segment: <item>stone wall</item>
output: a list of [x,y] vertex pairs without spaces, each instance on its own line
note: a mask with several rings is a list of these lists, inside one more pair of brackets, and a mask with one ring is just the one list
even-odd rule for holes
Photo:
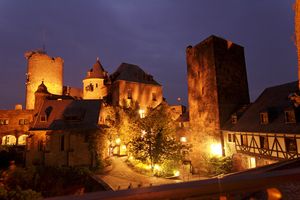
[[218,146],[223,144],[220,129],[225,122],[236,109],[242,105],[249,103],[249,98],[247,78],[244,55],[243,48],[231,42],[215,36],[211,36],[194,47],[188,45],[186,52],[188,87],[189,116],[191,129],[189,134],[190,142],[193,146],[193,151],[191,155],[193,164],[200,165],[202,157],[209,156],[212,152],[212,145]]

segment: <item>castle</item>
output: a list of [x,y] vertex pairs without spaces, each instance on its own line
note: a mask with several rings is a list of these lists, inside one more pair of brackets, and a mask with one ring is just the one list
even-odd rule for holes
[[[192,152],[187,159],[195,169],[200,167],[205,155],[232,156],[236,169],[243,169],[268,164],[279,160],[300,157],[300,119],[298,104],[292,99],[299,94],[298,83],[294,82],[266,89],[254,103],[250,103],[244,52],[243,47],[232,42],[215,36],[210,36],[199,44],[187,47],[186,52],[188,91],[188,113],[181,105],[170,107],[174,112],[181,141],[192,144]],[[138,103],[140,117],[145,117],[148,107],[155,108],[163,102],[162,86],[149,74],[145,73],[139,66],[126,63],[122,63],[114,73],[110,75],[106,71],[98,58],[84,79],[82,89],[63,85],[63,60],[59,58],[52,58],[42,51],[30,51],[25,54],[28,64],[26,78],[26,110],[17,105],[15,110],[0,110],[0,133],[2,145],[25,145],[26,164],[65,165],[69,166],[80,165],[95,166],[95,156],[89,150],[88,138],[91,132],[101,132],[101,126],[105,126],[112,116],[108,111],[110,107],[127,106],[133,103]],[[111,152],[108,148],[104,150],[108,156]]]

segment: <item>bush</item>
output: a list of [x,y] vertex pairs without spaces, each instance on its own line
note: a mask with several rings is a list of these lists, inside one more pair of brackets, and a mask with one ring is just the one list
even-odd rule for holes
[[215,175],[226,174],[233,172],[233,165],[232,158],[228,157],[210,157],[212,158],[208,158],[206,168],[206,172],[207,170],[208,175],[217,176]]

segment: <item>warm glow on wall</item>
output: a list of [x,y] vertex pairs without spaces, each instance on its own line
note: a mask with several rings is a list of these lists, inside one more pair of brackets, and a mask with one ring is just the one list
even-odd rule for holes
[[180,142],[184,143],[187,142],[187,138],[185,137],[180,137]]
[[120,137],[119,139],[118,137],[115,141],[117,145],[119,145],[121,141]]
[[141,109],[139,111],[140,118],[145,118],[145,110]]
[[222,156],[222,147],[220,143],[214,143],[210,145],[210,149],[212,157],[213,156]]

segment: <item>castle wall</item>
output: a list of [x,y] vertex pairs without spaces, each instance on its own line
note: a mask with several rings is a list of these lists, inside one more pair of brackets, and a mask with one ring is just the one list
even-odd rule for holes
[[47,87],[49,92],[58,95],[62,95],[63,85],[63,59],[59,57],[54,58],[50,57],[46,54],[41,52],[26,52],[25,56],[28,62],[27,66],[26,93],[26,109],[34,109],[34,104],[35,100],[34,98],[34,94],[40,84],[44,81],[44,83]]
[[146,84],[142,83],[132,82],[121,80],[117,80],[113,85],[112,90],[112,95],[113,105],[118,105],[125,106],[131,103],[132,102],[138,102],[140,108],[146,110],[148,106],[149,107],[155,107],[161,103],[163,98],[162,93],[162,87],[157,85]]

